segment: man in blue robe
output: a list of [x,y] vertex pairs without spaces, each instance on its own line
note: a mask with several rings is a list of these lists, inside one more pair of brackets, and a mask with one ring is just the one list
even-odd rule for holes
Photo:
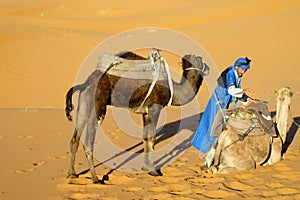
[[209,150],[211,146],[214,142],[216,138],[211,136],[211,131],[212,127],[215,117],[219,110],[224,109],[228,109],[231,102],[235,101],[236,102],[239,100],[243,102],[246,102],[252,98],[246,95],[247,89],[241,89],[241,79],[246,71],[250,68],[250,62],[252,61],[247,58],[240,58],[235,61],[234,66],[231,66],[224,70],[219,77],[217,86],[208,103],[203,114],[199,125],[192,141],[192,145],[198,150],[205,154]]

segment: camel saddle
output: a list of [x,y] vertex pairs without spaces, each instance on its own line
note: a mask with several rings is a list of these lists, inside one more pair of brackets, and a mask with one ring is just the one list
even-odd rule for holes
[[246,133],[253,124],[258,126],[250,131],[249,136],[256,136],[265,134],[269,134],[272,137],[276,137],[278,136],[276,132],[275,127],[267,108],[267,105],[261,102],[259,103],[253,103],[249,105],[251,106],[245,107],[239,107],[232,109],[224,109],[218,112],[213,123],[211,134],[214,137],[218,137],[224,129],[232,128],[241,133]]
[[105,52],[98,55],[98,64],[97,69],[104,73],[111,75],[120,77],[124,78],[149,80],[153,80],[155,76],[157,81],[162,80],[168,80],[168,75],[166,70],[165,61],[154,56],[153,57],[149,56],[149,58],[145,60],[129,60],[122,58],[110,53]]
[[167,63],[164,58],[159,55],[159,53],[151,52],[149,58],[145,60],[129,60],[121,58],[110,53],[104,52],[99,55],[98,59],[98,63],[97,70],[101,70],[102,74],[107,73],[107,74],[124,78],[146,80],[151,80],[152,82],[149,88],[148,92],[140,106],[135,112],[138,113],[143,113],[144,111],[143,106],[145,102],[150,95],[157,81],[167,80],[171,94],[169,101],[167,105],[171,105],[173,97],[173,85],[170,72],[169,67]]

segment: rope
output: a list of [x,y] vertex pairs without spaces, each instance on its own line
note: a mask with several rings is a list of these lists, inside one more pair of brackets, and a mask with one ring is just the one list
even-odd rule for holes
[[203,61],[202,63],[203,69],[202,70],[198,68],[194,67],[190,67],[185,69],[186,70],[196,70],[202,72],[203,75],[206,76],[207,76],[209,72],[208,67]]
[[248,135],[254,128],[258,128],[260,126],[258,124],[254,124],[250,126],[246,132],[242,135],[238,134],[239,140],[242,141],[243,141],[246,136],[248,136]]
[[157,53],[155,52],[151,52],[149,57],[150,57],[152,64],[154,72],[154,78],[150,86],[147,94],[143,101],[140,105],[138,109],[136,110],[139,111],[142,109],[142,108],[145,102],[150,95],[155,85],[158,78],[157,67],[155,63],[155,60],[154,60],[157,55]]
[[167,74],[168,82],[170,90],[171,95],[169,101],[167,105],[170,106],[172,102],[174,93],[173,88],[173,83],[172,81],[169,67],[166,61],[163,57],[160,57],[161,59],[164,63],[165,69]]
[[259,125],[258,124],[254,124],[250,126],[243,135],[238,134],[238,139],[233,142],[225,147],[224,149],[226,150],[228,148],[232,145],[239,141],[243,141],[244,140],[246,136],[248,136],[251,131],[255,128],[259,128]]
[[151,52],[149,57],[150,57],[152,64],[154,72],[154,77],[152,82],[148,90],[148,92],[146,96],[143,101],[139,107],[137,111],[140,111],[142,108],[145,102],[150,95],[158,79],[158,74],[159,76],[158,70],[159,70],[157,65],[156,62],[158,59],[162,61],[164,64],[165,69],[167,74],[168,81],[170,92],[171,93],[169,101],[167,105],[170,106],[172,102],[174,93],[173,88],[173,84],[169,67],[166,61],[159,53],[160,50],[156,49],[153,49],[158,51],[156,52]]

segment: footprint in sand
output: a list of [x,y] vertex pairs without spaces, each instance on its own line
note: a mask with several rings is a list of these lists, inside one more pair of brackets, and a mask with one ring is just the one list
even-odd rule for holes
[[242,183],[238,181],[233,181],[231,182],[225,182],[223,183],[224,187],[225,187],[232,190],[239,191],[252,190],[253,188],[252,186],[245,184]]
[[164,174],[168,175],[169,174],[175,177],[182,177],[185,172],[181,170],[174,167],[168,167],[164,169]]
[[28,152],[36,152],[34,149],[30,148],[29,148],[24,151]]
[[[17,170],[14,172],[18,174],[21,173],[30,172],[34,171],[35,168],[31,168],[33,167],[25,169]],[[41,166],[45,164],[45,161],[35,161],[31,164],[33,164],[33,166]]]
[[147,189],[149,192],[159,193],[163,192],[167,192],[169,190],[165,187],[160,187],[162,186],[158,187],[151,187]]
[[168,177],[160,178],[159,176],[159,181],[163,183],[168,183],[166,184],[173,183],[177,183],[181,180],[178,178],[172,177]]
[[166,199],[171,199],[172,195],[170,194],[157,194],[153,195],[150,195],[149,198],[151,200]]
[[19,139],[31,139],[35,137],[33,136],[30,135],[26,136],[18,136]]
[[267,183],[265,186],[269,188],[283,188],[284,186],[284,185],[280,183],[276,183],[274,182],[272,183]]
[[99,194],[93,193],[74,193],[70,194],[64,197],[66,198],[63,199],[69,199],[76,200],[85,199],[83,200],[88,199],[97,199],[101,196]]
[[260,192],[263,197],[268,198],[276,196],[278,196],[278,192],[275,191],[277,190],[272,190],[268,189],[270,190],[261,190]]
[[272,177],[274,178],[286,180],[291,181],[299,181],[300,179],[300,178],[299,174],[296,173],[292,171],[287,171],[289,172],[284,172],[277,174],[273,174]]
[[123,188],[122,191],[127,192],[136,192],[144,188],[142,187],[130,187],[126,188]]
[[87,185],[91,183],[91,180],[90,180],[86,178],[73,178],[69,179],[69,180],[68,184],[75,185]]
[[116,135],[116,133],[112,131],[111,130],[108,134],[111,140],[112,139],[119,139],[120,137]]
[[276,190],[279,194],[283,195],[287,195],[298,194],[300,191],[294,188],[290,188],[284,187],[286,188],[281,188]]
[[63,134],[59,132],[56,133],[50,133],[49,136],[61,136]]
[[126,176],[122,176],[110,175],[110,184],[113,184],[118,185],[126,183],[130,181],[135,180],[131,178]]
[[58,155],[60,156],[48,156],[47,159],[51,160],[64,159],[67,157],[63,155]]
[[32,172],[34,169],[35,168],[30,168],[26,169],[17,170],[14,172],[18,174],[21,173]]
[[252,179],[255,175],[252,173],[236,173],[238,174],[233,174],[233,177],[239,179],[243,179],[247,180]]
[[32,164],[35,166],[41,166],[45,164],[45,161],[34,161]]
[[276,169],[274,170],[281,172],[285,172],[293,170],[292,169],[292,168],[285,166],[278,166],[273,168]]
[[227,191],[221,190],[210,190],[212,191],[208,191],[202,194],[204,196],[208,198],[217,199],[222,199],[231,197],[233,194]]
[[170,184],[168,188],[169,188],[169,193],[177,195],[186,195],[192,193],[191,187],[188,185],[183,183],[181,184]]

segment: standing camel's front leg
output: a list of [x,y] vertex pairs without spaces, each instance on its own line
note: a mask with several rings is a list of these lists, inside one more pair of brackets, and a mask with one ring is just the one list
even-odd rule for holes
[[148,171],[150,175],[155,176],[160,176],[162,175],[160,171],[155,169],[154,160],[154,147],[156,140],[156,128],[159,116],[161,110],[161,106],[159,105],[153,105],[149,110],[148,114],[143,114],[143,124],[144,122],[143,133],[144,153],[144,165],[143,170]]

